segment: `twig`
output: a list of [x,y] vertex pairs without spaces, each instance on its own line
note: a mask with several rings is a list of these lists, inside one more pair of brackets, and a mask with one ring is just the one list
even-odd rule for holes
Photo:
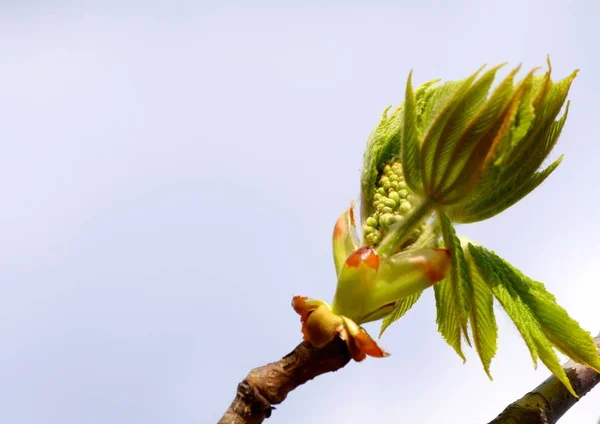
[[[600,382],[600,374],[593,370],[569,360],[563,366],[570,381],[579,398],[572,396],[565,387],[556,377],[552,376],[547,379],[532,391],[510,405],[497,417],[488,424],[515,424],[519,423],[538,424],[554,424],[574,405],[595,386]],[[600,353],[600,333],[595,340]]]
[[322,349],[315,349],[307,343],[301,343],[291,352],[280,360],[251,370],[244,380],[238,385],[237,395],[219,422],[219,424],[251,424],[262,423],[264,419],[270,417],[274,405],[281,404],[292,390],[321,374],[338,370],[346,365],[351,358],[345,343],[340,338],[336,338]]

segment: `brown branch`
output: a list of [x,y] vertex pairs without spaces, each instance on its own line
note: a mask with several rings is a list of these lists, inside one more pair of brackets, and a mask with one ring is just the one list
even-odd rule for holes
[[292,390],[321,374],[338,370],[346,365],[352,359],[345,343],[340,338],[336,338],[322,349],[317,349],[306,343],[301,343],[291,352],[280,360],[251,370],[244,380],[238,385],[237,395],[219,422],[219,424],[251,424],[262,423],[264,419],[270,417],[274,405],[281,404]]
[[[488,424],[516,424],[520,423],[537,424],[554,424],[574,405],[587,393],[600,382],[600,374],[593,370],[569,360],[563,366],[572,385],[579,398],[572,396],[561,382],[554,376],[550,377],[533,390],[515,402],[511,404],[497,417]],[[600,333],[595,340],[600,353]]]
[[[254,424],[261,423],[270,416],[274,406],[283,402],[289,393],[297,387],[324,373],[335,371],[345,366],[351,358],[345,342],[337,338],[321,349],[317,349],[306,343],[301,343],[290,353],[278,361],[253,369],[238,386],[236,396],[218,424]],[[579,399],[572,396],[559,380],[551,376],[536,388],[509,406],[489,424],[555,424]],[[580,364],[569,361],[563,366],[574,389],[580,398],[600,382],[600,374]],[[600,352],[600,334],[595,340]]]

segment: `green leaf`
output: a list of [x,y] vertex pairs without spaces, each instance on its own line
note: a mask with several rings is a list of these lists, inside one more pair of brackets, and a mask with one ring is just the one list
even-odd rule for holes
[[[361,180],[361,217],[363,221],[374,212],[373,207],[373,199],[375,192],[377,180],[381,173],[383,167],[387,162],[401,159],[401,152],[404,122],[404,104],[400,104],[390,115],[391,106],[384,110],[377,128],[370,134],[364,156]],[[423,84],[415,91],[416,113],[419,113],[435,90],[430,88],[434,84],[440,80],[432,80]]]
[[437,146],[432,167],[434,171],[432,179],[432,186],[437,187],[444,183],[443,176],[448,168],[452,164],[451,160],[451,156],[465,129],[471,120],[477,113],[486,100],[488,92],[498,70],[503,65],[499,65],[489,70],[476,81],[472,85],[465,94],[463,98],[459,100],[454,111],[446,124],[440,137],[440,141]]
[[389,314],[383,318],[382,325],[380,330],[379,337],[381,337],[386,329],[394,322],[398,320],[404,316],[420,298],[423,292],[421,291],[399,301],[397,305],[393,311]]
[[530,352],[534,365],[537,366],[538,350],[534,339],[532,326],[535,322],[527,308],[511,287],[496,273],[492,265],[483,254],[483,248],[469,244],[469,252],[474,261],[478,271],[496,298],[500,303],[514,323],[524,340]]
[[547,57],[548,70],[543,77],[537,77],[534,81],[534,85],[536,93],[535,99],[533,103],[534,108],[536,112],[539,111],[545,100],[550,88],[552,84],[551,77],[551,70],[552,72],[551,63],[549,57]]
[[417,123],[417,115],[415,95],[413,91],[412,82],[412,70],[408,78],[406,88],[404,108],[403,134],[401,148],[401,156],[405,181],[409,188],[416,193],[421,193],[423,185],[420,166],[420,132]]
[[570,391],[573,395],[577,397],[552,348],[554,346],[572,359],[596,370],[600,370],[600,361],[594,341],[590,334],[582,329],[556,302],[554,296],[547,292],[542,283],[529,279],[507,262],[485,248],[469,244],[469,251],[479,272],[494,294],[513,321],[523,337],[534,359],[538,356],[542,361]]
[[437,87],[432,86],[440,81],[440,79],[436,79],[423,83],[415,92],[416,107],[417,117],[417,122],[418,128],[422,128],[422,124],[423,112],[425,108],[429,103],[432,96],[437,91]]
[[457,316],[458,322],[466,341],[470,345],[467,328],[468,321],[473,295],[473,289],[467,261],[459,239],[451,222],[443,212],[438,211],[441,230],[445,246],[449,249],[452,263],[449,279],[450,285],[452,292],[452,299],[455,303],[454,310]]
[[[444,184],[443,191],[438,194],[444,196],[450,193],[457,184],[468,185],[472,184],[472,180],[476,175],[477,168],[469,162],[476,162],[479,157],[492,148],[506,118],[505,114],[509,111],[507,107],[513,96],[514,92],[513,79],[520,68],[516,68],[501,82],[464,131],[453,150],[449,163],[452,164],[444,172],[442,180]],[[464,172],[471,169],[467,179]],[[483,165],[483,161],[479,160],[479,164]]]
[[543,332],[551,343],[563,353],[575,361],[592,368],[600,372],[600,360],[594,340],[590,333],[583,330],[577,322],[569,316],[563,308],[557,304],[553,295],[548,292],[542,283],[530,279],[504,260],[500,258],[492,252],[487,252],[488,257],[494,261],[496,268],[512,285],[537,319]]
[[521,142],[530,131],[536,119],[535,110],[533,103],[537,93],[538,83],[540,77],[536,77],[533,73],[537,70],[534,69],[528,73],[526,77],[519,82],[518,86],[523,92],[512,123],[508,131],[508,136],[504,142],[497,146],[493,154],[493,164],[496,165],[510,163],[516,151],[524,145]]
[[[548,74],[542,79],[536,76],[526,85],[520,107],[515,118],[509,141],[502,143],[494,152],[489,166],[483,173],[469,197],[450,207],[449,214],[456,222],[474,222],[489,218],[511,206],[537,187],[556,167],[560,160],[540,172],[538,170],[556,143],[563,127],[568,113],[568,101],[562,117],[555,121],[565,101],[571,84],[577,72],[556,83],[552,83]],[[531,104],[535,110],[535,117],[532,123],[530,114]],[[521,135],[526,128],[527,132],[526,136]]]
[[479,181],[485,172],[493,163],[495,152],[510,140],[510,131],[516,120],[516,116],[520,105],[533,77],[533,70],[518,87],[514,91],[508,103],[503,112],[498,115],[497,119],[492,126],[489,131],[477,144],[471,155],[465,164],[459,179],[455,180],[447,189],[444,195],[447,204],[451,204],[462,199],[471,191],[476,183],[482,184]]
[[485,371],[489,378],[492,379],[490,371],[490,364],[497,350],[497,343],[498,331],[493,306],[493,294],[481,276],[476,267],[473,265],[469,267],[473,286],[473,301],[471,309],[470,319],[474,344],[480,358]]
[[535,117],[535,108],[533,104],[535,98],[537,94],[538,83],[542,77],[533,76],[528,82],[522,81],[529,84],[517,111],[515,118],[515,122],[510,133],[510,142],[501,147],[495,155],[498,159],[496,161],[501,160],[505,150],[502,148],[509,149],[515,146],[526,136],[534,121]]
[[483,201],[475,199],[473,203],[461,203],[447,208],[448,215],[454,221],[460,223],[469,223],[482,221],[490,218],[509,208],[537,188],[558,166],[562,161],[563,157],[561,155],[556,161],[543,170],[535,173],[526,181],[512,179],[508,180],[508,184],[499,184],[498,189],[491,195]]
[[360,244],[356,231],[356,230],[353,212],[353,204],[351,207],[344,211],[339,217],[335,224],[332,239],[332,246],[334,262],[336,272],[336,276],[338,276],[340,271],[349,255],[359,248]]
[[552,348],[551,343],[545,338],[538,325],[532,325],[532,329],[537,350],[540,358],[544,364],[565,386],[574,397],[578,398],[577,394],[574,390],[555,352]]
[[436,321],[438,326],[438,330],[446,341],[465,362],[466,360],[461,345],[462,339],[461,335],[462,333],[460,321],[456,309],[456,303],[453,297],[454,293],[450,279],[447,278],[434,286],[434,292],[436,304]]
[[456,82],[449,82],[441,86],[437,91],[440,95],[431,99],[432,107],[428,110],[432,111],[439,108],[439,112],[435,114],[431,113],[431,122],[428,127],[423,139],[421,160],[422,176],[426,192],[430,195],[434,190],[433,183],[434,173],[438,171],[435,167],[435,159],[445,141],[442,137],[444,130],[449,125],[456,124],[456,119],[454,122],[450,122],[456,110],[463,105],[463,100],[469,93],[471,87],[482,68],[465,80]]
[[[567,103],[563,116],[556,120],[566,100],[570,86],[577,73],[577,70],[568,77],[554,84],[550,81],[550,87],[544,103],[538,111],[527,135],[518,143],[503,161],[497,158],[496,162],[502,165],[502,171],[506,179],[522,179],[522,176],[527,176],[538,170],[556,143],[566,120],[568,113],[569,104]],[[515,140],[511,140],[511,144],[515,144]]]
[[423,134],[426,134],[436,123],[437,118],[460,88],[464,84],[465,80],[460,80],[458,81],[448,81],[429,90],[428,89],[427,98],[423,103],[418,118],[419,128]]
[[367,142],[367,148],[364,155],[361,179],[361,217],[363,221],[373,213],[373,199],[376,187],[376,182],[380,172],[380,167],[386,162],[395,156],[399,157],[400,153],[401,131],[403,116],[401,104],[392,114],[387,116],[391,106],[384,110],[379,123],[375,130],[371,133]]

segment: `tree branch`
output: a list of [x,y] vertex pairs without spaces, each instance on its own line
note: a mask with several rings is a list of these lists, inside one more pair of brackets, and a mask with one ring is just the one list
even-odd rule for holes
[[324,373],[335,371],[345,366],[351,359],[348,349],[344,341],[336,337],[334,340],[321,349],[317,349],[306,343],[301,343],[291,352],[280,360],[251,370],[244,380],[238,386],[236,396],[218,424],[253,424],[262,423],[264,419],[269,417],[274,406],[284,401],[288,394],[297,387]]
[[[564,364],[564,368],[571,383],[579,398],[572,396],[565,387],[556,377],[552,376],[547,379],[532,391],[510,405],[497,417],[488,424],[516,424],[520,423],[537,424],[554,424],[574,405],[595,386],[600,382],[600,374],[593,370],[570,360]],[[595,340],[600,354],[600,333]]]
[[[218,424],[256,424],[261,423],[270,416],[274,406],[283,402],[291,391],[321,374],[336,371],[346,365],[351,359],[347,346],[341,339],[336,338],[322,349],[317,349],[306,343],[301,343],[290,353],[278,361],[253,369],[238,386],[236,396]],[[557,378],[551,376],[536,388],[509,406],[489,424],[552,424],[557,422],[579,399],[572,396]],[[567,375],[575,391],[581,398],[600,382],[600,373],[569,360],[564,366]],[[600,353],[600,333],[595,339]]]

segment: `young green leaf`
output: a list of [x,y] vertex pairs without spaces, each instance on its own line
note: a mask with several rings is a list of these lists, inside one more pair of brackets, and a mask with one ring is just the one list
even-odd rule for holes
[[434,286],[434,292],[436,304],[436,321],[438,326],[438,330],[446,341],[465,362],[466,360],[461,348],[462,336],[461,324],[457,309],[457,302],[455,301],[454,292],[450,278],[447,278]]
[[382,325],[380,330],[379,337],[381,337],[386,329],[394,322],[398,320],[406,314],[419,299],[424,291],[421,291],[399,301],[394,310],[389,314],[383,318]]
[[494,296],[500,303],[514,323],[524,340],[530,352],[535,367],[537,367],[538,353],[531,326],[533,321],[527,308],[519,297],[514,292],[510,286],[495,272],[491,262],[489,262],[483,252],[484,248],[470,244],[468,246],[470,255],[473,259],[473,263],[485,282],[491,290]]
[[514,89],[511,97],[503,111],[499,114],[488,132],[478,141],[471,154],[465,163],[459,177],[448,185],[443,194],[444,202],[450,204],[457,202],[466,197],[467,193],[472,192],[473,188],[491,164],[494,153],[497,148],[509,140],[510,130],[513,124],[521,102],[528,86],[528,82],[533,78],[533,71],[528,74],[524,81]]
[[540,324],[541,329],[550,342],[558,349],[576,362],[583,364],[600,372],[600,361],[595,343],[591,335],[580,327],[578,323],[568,315],[566,311],[556,303],[556,299],[547,291],[542,283],[531,280],[507,262],[488,250],[486,253],[489,260],[493,261],[496,269],[505,280],[509,281]]
[[[435,118],[428,127],[423,139],[422,148],[421,164],[423,180],[427,193],[432,193],[433,189],[433,181],[434,173],[438,171],[435,167],[435,159],[441,149],[441,145],[447,141],[442,138],[444,130],[448,125],[452,126],[457,124],[458,119],[451,120],[455,111],[459,108],[463,109],[465,106],[462,100],[469,95],[471,88],[482,67],[468,78],[462,81],[452,82],[447,83],[438,88],[438,92],[446,95],[434,96],[430,101],[432,104],[429,110],[433,110],[439,107],[440,111],[435,115]],[[462,109],[457,113],[463,113]]]
[[498,331],[493,308],[493,294],[481,276],[477,268],[473,264],[469,268],[471,274],[471,278],[473,286],[473,301],[471,309],[470,319],[474,343],[486,373],[491,380],[490,365],[497,350],[497,343]]
[[467,165],[474,152],[481,143],[488,145],[493,140],[499,117],[506,107],[514,91],[513,82],[515,75],[520,68],[516,68],[499,84],[493,92],[490,97],[473,118],[461,136],[455,146],[449,162],[453,165],[444,170],[442,181],[444,182],[443,193],[449,191],[450,187],[460,180]]
[[459,102],[445,126],[436,149],[433,164],[432,186],[439,187],[443,182],[443,176],[448,168],[451,164],[451,156],[453,151],[470,121],[479,111],[486,100],[488,92],[497,72],[504,65],[498,65],[488,71],[472,84],[464,96]]
[[368,216],[372,214],[372,206],[378,174],[378,164],[383,151],[389,130],[390,124],[390,118],[387,114],[392,106],[388,106],[383,112],[379,124],[370,135],[367,142],[367,148],[364,154],[363,163],[363,167],[361,179],[361,218],[364,220]]
[[358,238],[356,231],[353,211],[354,205],[352,204],[349,209],[345,210],[339,217],[335,224],[332,239],[334,263],[337,276],[342,268],[347,257],[358,248],[360,244]]
[[530,279],[504,260],[485,248],[469,244],[469,250],[479,271],[494,295],[498,299],[521,333],[534,358],[538,355],[543,362],[569,390],[573,395],[577,397],[552,348],[554,346],[572,359],[596,370],[600,369],[600,361],[593,338],[556,303],[556,299],[545,289],[542,283]]
[[422,128],[422,115],[425,107],[428,105],[431,98],[435,93],[437,91],[437,87],[432,87],[440,81],[440,79],[435,79],[424,83],[415,90],[416,109],[417,115],[417,124],[419,128]]
[[478,200],[474,198],[474,202],[461,204],[447,208],[447,212],[450,218],[456,222],[465,223],[476,222],[484,220],[494,216],[510,207],[537,188],[558,166],[562,161],[563,156],[560,156],[556,161],[543,170],[535,173],[525,181],[514,179],[507,179],[503,183],[499,183],[496,190],[488,198]]
[[574,397],[578,397],[577,393],[574,390],[555,352],[552,348],[552,344],[544,337],[544,335],[538,325],[532,325],[532,330],[534,334],[534,339],[539,356],[546,367],[558,378]]
[[456,302],[455,310],[460,327],[467,343],[470,345],[467,328],[469,315],[472,302],[473,292],[471,277],[469,273],[468,265],[459,239],[451,222],[443,212],[438,211],[439,220],[442,234],[445,246],[450,250],[452,265],[449,281],[452,292],[452,301]]
[[403,169],[405,180],[410,189],[417,193],[421,192],[423,184],[420,166],[421,161],[420,156],[420,132],[417,123],[417,115],[415,95],[412,85],[412,71],[408,78],[406,88],[404,108],[403,134],[401,148],[401,154]]
[[[535,118],[535,109],[533,102],[538,93],[537,89],[542,87],[540,81],[544,78],[539,76],[534,76],[526,83],[529,84],[523,97],[523,100],[520,104],[516,114],[514,124],[510,132],[510,143],[506,143],[502,146],[499,147],[495,153],[496,161],[502,161],[502,158],[505,154],[510,152],[513,147],[518,146],[520,142],[527,134],[532,125]],[[527,81],[525,79],[522,83]]]
[[548,72],[543,78],[534,76],[530,73],[519,85],[524,90],[510,130],[508,139],[501,143],[491,154],[489,165],[483,171],[474,189],[468,197],[449,207],[447,213],[454,221],[463,223],[481,221],[497,214],[511,206],[535,188],[556,168],[557,162],[540,172],[538,170],[556,143],[566,120],[569,105],[567,101],[564,114],[556,120],[566,99],[571,84],[577,73],[576,71],[556,84],[552,82]]

